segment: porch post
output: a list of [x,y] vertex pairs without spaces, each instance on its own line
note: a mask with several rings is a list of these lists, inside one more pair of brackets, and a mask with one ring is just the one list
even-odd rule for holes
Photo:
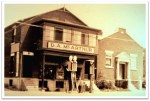
[[19,58],[19,76],[18,74],[19,80],[19,89],[21,92],[22,88],[22,67],[23,69],[22,64],[23,55],[22,52],[23,54],[21,47],[22,49],[22,42],[20,42],[19,47],[19,54],[18,52]]
[[93,77],[94,73],[94,60],[91,60],[90,63],[90,93],[93,93],[93,79],[94,75]]
[[19,75],[19,59],[20,61],[19,56],[19,52],[16,52],[16,71],[15,76],[18,77]]
[[116,77],[117,75],[116,79],[119,80],[119,65],[120,61],[118,59],[117,62],[117,73]]
[[131,82],[130,73],[130,62],[128,62],[128,86],[129,90],[131,86]]
[[19,69],[19,88],[21,92],[22,89],[22,54],[23,53],[19,52],[19,64],[20,68]]
[[45,55],[43,53],[43,57],[42,70],[42,90],[44,90],[44,78],[45,72],[44,74],[45,66]]

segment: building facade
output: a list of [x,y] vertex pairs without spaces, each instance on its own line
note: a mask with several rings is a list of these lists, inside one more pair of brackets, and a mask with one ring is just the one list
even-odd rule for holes
[[[56,10],[35,16],[22,20],[24,21],[19,21],[5,28],[5,83],[7,84],[16,86],[19,90],[27,90],[35,88],[39,89],[43,89],[47,88],[51,91],[55,91],[59,90],[61,91],[72,90],[74,85],[71,79],[75,79],[75,82],[80,79],[81,80],[90,80],[91,76],[96,79],[97,71],[98,39],[98,35],[102,34],[101,30],[89,27],[69,11],[65,7],[60,9]],[[94,64],[93,69],[90,68],[92,67],[90,63],[92,60]]]
[[143,74],[143,48],[136,43],[127,33],[125,29],[121,28],[115,33],[101,40],[98,40],[98,36],[103,35],[101,30],[89,27],[69,11],[65,8],[61,8],[53,11],[48,12],[25,19],[17,22],[5,28],[5,85],[14,86],[20,90],[43,90],[47,89],[50,91],[71,91],[78,88],[77,82],[81,80],[89,84],[91,93],[94,86],[95,86],[94,81],[101,78],[110,81],[112,81],[115,86],[132,89],[133,87],[140,89],[142,85],[141,82]]
[[120,28],[119,29],[116,33],[115,33],[99,41],[98,59],[97,64],[98,69],[97,70],[98,74],[98,78],[102,78],[106,80],[112,81],[116,86],[121,87],[132,89],[135,87],[136,88],[141,89],[141,81],[143,77],[143,48],[140,46],[127,34],[126,29]]

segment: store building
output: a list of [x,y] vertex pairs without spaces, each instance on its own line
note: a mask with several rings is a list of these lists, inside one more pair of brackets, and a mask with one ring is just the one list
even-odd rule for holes
[[120,28],[119,29],[116,33],[115,33],[101,40],[99,40],[99,46],[97,62],[97,74],[98,78],[100,77],[106,80],[113,82],[114,84],[115,85],[119,87],[128,88],[132,90],[132,89],[136,88],[141,89],[142,84],[141,83],[143,76],[143,48],[139,45],[127,34],[126,29]]
[[[5,28],[5,84],[8,84],[12,86],[16,86],[18,89],[23,90],[43,89],[47,88],[51,91],[64,91],[71,90],[72,88],[70,80],[72,76],[71,71],[75,72],[76,80],[80,79],[89,81],[91,74],[95,79],[97,76],[97,68],[98,42],[98,36],[102,34],[101,30],[89,27],[69,11],[65,7],[60,9],[56,10],[28,18],[17,22]],[[78,68],[69,69],[69,64],[71,60],[69,61],[70,56],[76,60],[74,67]],[[94,60],[94,65],[93,69],[90,69],[91,65],[90,62]],[[95,72],[91,73],[92,70],[93,70]]]

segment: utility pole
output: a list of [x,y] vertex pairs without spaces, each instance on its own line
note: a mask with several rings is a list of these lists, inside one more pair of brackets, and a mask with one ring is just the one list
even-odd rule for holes
[[16,55],[15,55],[17,60],[16,61],[15,65],[16,63],[16,70],[15,75],[18,79],[18,89],[21,90],[22,90],[22,78],[21,80],[22,76],[22,43],[20,38],[20,42],[18,43],[16,43],[16,39],[17,29],[16,25],[14,26],[13,27],[14,31],[12,39],[14,41],[11,41],[15,44],[12,46],[11,44],[11,49],[12,47],[11,52],[13,48],[14,49],[17,49],[12,51],[14,52],[12,53],[16,53]]

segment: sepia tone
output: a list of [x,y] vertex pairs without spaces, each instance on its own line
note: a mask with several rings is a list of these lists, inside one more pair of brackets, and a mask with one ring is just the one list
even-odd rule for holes
[[[18,21],[9,26],[5,28],[5,75],[4,79],[5,87],[5,96],[23,96],[17,93],[12,93],[12,91],[25,92],[26,96],[64,96],[95,96],[101,96],[104,91],[106,97],[108,92],[126,92],[119,96],[124,96],[128,92],[127,96],[134,92],[135,93],[139,92],[138,95],[145,95],[145,90],[142,89],[146,88],[145,80],[143,83],[143,78],[145,78],[145,50],[132,39],[128,34],[126,29],[122,28],[118,28],[118,31],[111,35],[100,40],[98,37],[103,35],[102,30],[100,29],[92,28],[88,26],[68,10],[64,7],[62,8],[48,12]],[[32,92],[31,94],[27,94],[26,92]],[[41,92],[46,92],[46,94],[41,94]],[[33,91],[37,92],[39,93],[33,93]],[[60,92],[64,92],[63,94]]]

